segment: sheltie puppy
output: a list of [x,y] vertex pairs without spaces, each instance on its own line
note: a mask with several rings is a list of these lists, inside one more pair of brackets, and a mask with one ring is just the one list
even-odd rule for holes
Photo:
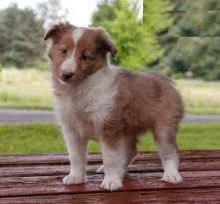
[[90,139],[98,141],[101,145],[105,175],[101,187],[108,190],[113,191],[121,188],[124,176],[127,168],[137,153],[136,147],[139,136],[145,134],[148,130],[152,131],[155,141],[158,146],[160,156],[164,170],[162,180],[172,183],[177,183],[183,181],[178,171],[178,166],[179,160],[177,150],[176,135],[179,124],[183,116],[184,109],[180,95],[173,86],[172,81],[167,78],[155,73],[135,73],[115,66],[110,63],[108,53],[114,58],[116,56],[117,50],[109,34],[103,28],[91,28],[77,27],[68,23],[60,23],[51,28],[45,35],[44,40],[51,39],[51,45],[48,53],[50,61],[50,67],[52,74],[52,84],[55,102],[55,109],[58,120],[61,126],[68,152],[71,166],[70,173],[63,179],[63,183],[68,185],[73,184],[77,184],[86,182],[86,164],[87,144]]

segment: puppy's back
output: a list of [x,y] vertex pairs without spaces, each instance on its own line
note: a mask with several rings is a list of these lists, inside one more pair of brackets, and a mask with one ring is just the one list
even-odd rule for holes
[[116,83],[118,83],[119,90],[115,105],[115,110],[112,112],[113,114],[112,118],[117,119],[118,124],[122,123],[126,125],[127,130],[135,132],[136,130],[142,132],[149,128],[153,127],[156,122],[159,121],[174,120],[177,124],[183,116],[184,111],[181,97],[177,90],[175,89],[174,84],[170,79],[159,74],[153,73],[135,73],[122,69],[120,69],[118,73]]

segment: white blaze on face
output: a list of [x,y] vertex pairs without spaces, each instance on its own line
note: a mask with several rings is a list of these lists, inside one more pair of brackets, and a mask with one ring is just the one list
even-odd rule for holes
[[75,47],[76,47],[79,40],[82,36],[84,32],[85,29],[83,28],[77,28],[75,29],[74,29],[72,37],[73,37],[73,41],[75,45]]
[[75,44],[75,48],[71,55],[63,62],[61,66],[61,70],[64,72],[72,72],[72,73],[76,71],[76,66],[75,55],[75,51],[77,47],[77,44],[79,40],[83,34],[84,32],[84,28],[77,28],[73,30],[73,32],[72,36],[74,44]]
[[73,53],[62,63],[61,68],[61,70],[64,72],[70,73],[73,72],[71,73],[75,72],[76,68],[76,65],[74,53]]

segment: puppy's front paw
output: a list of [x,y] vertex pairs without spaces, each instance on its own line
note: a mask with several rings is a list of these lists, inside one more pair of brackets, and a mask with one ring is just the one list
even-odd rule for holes
[[178,183],[182,182],[183,179],[182,178],[178,171],[172,171],[174,172],[168,171],[166,172],[164,172],[162,179],[163,181],[171,183]]
[[75,184],[79,184],[87,182],[86,181],[86,179],[81,177],[79,177],[72,175],[68,174],[70,175],[65,176],[63,179],[63,184],[68,185]]
[[102,188],[112,191],[115,191],[122,187],[122,182],[120,178],[116,177],[110,177],[112,176],[106,177],[106,175],[101,185],[101,189]]

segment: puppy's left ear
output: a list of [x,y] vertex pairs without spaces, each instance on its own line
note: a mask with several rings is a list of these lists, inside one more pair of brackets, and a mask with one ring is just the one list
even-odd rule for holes
[[47,39],[52,39],[54,41],[58,41],[63,34],[73,29],[75,26],[72,25],[68,22],[64,22],[66,23],[62,23],[56,24],[50,29],[49,30],[45,35],[44,37],[44,41],[49,40]]
[[112,40],[109,34],[105,30],[101,28],[97,28],[97,29],[99,33],[98,39],[98,43],[101,45],[101,49],[104,51],[109,52],[114,59],[117,53],[117,49]]

